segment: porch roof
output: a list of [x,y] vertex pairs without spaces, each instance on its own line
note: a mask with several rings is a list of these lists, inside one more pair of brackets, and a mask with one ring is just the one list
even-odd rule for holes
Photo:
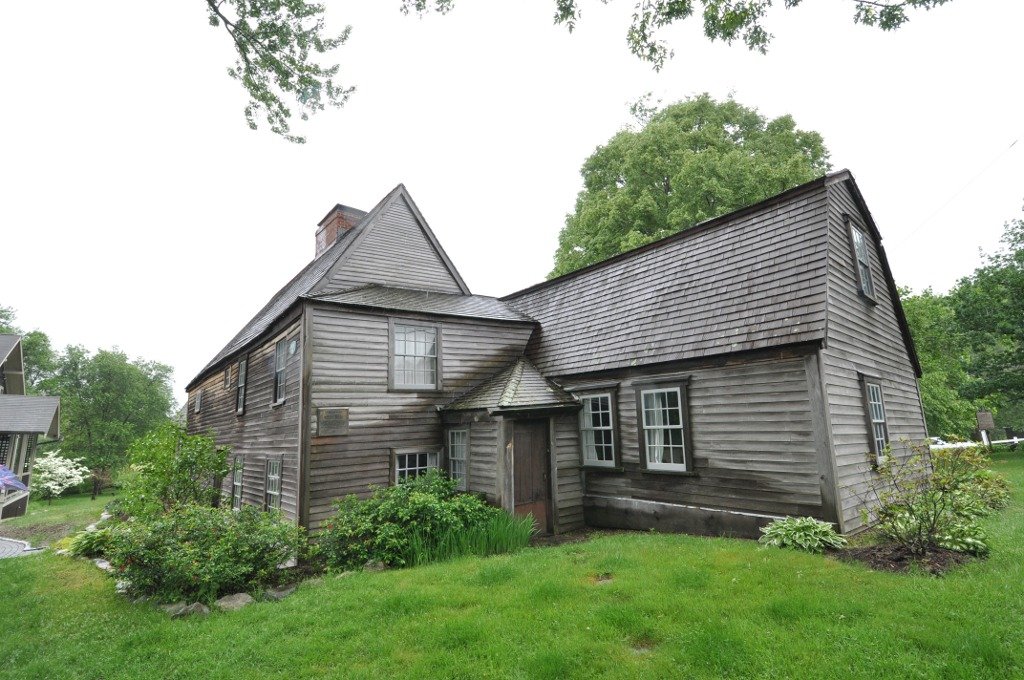
[[492,412],[561,407],[574,407],[578,402],[574,397],[544,377],[538,369],[525,357],[521,357],[506,368],[456,398],[441,410],[450,411],[487,410]]
[[43,434],[51,438],[59,438],[59,397],[44,396],[0,395],[0,433],[12,433]]

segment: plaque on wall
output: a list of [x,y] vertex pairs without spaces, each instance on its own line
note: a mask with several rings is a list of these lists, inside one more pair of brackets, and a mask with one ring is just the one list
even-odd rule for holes
[[333,436],[344,435],[348,433],[349,416],[349,412],[348,408],[317,408],[317,436]]

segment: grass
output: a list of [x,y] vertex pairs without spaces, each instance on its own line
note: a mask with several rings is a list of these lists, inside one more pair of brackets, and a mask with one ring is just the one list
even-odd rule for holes
[[91,501],[89,493],[59,498],[48,504],[46,501],[30,500],[26,515],[0,521],[0,536],[26,541],[35,546],[48,545],[97,521],[105,505],[114,497],[108,494]]
[[114,594],[112,581],[90,564],[46,554],[0,561],[0,602],[17,620],[17,634],[6,637],[0,674],[12,678],[293,678],[348,677],[554,678],[751,677],[774,678],[1007,678],[1024,673],[1024,457],[1001,456],[995,467],[1014,483],[1014,505],[986,522],[993,554],[942,577],[871,572],[863,566],[784,550],[759,548],[753,541],[647,534],[617,534],[551,548],[531,548],[507,557],[469,558],[412,569],[327,578],[302,584],[296,594],[278,603],[258,603],[235,613],[216,613],[204,619],[171,620],[153,607],[129,604]]

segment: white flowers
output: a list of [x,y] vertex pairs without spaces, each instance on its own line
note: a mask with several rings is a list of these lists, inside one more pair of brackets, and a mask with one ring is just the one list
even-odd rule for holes
[[90,473],[89,469],[78,462],[82,459],[69,459],[60,456],[60,450],[55,450],[51,452],[42,453],[37,456],[32,469],[31,488],[32,492],[45,499],[55,498],[69,488],[83,483]]

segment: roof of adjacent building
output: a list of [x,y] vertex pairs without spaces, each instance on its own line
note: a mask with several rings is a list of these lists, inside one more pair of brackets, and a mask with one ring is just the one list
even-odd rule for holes
[[41,396],[9,395],[0,395],[0,433],[11,433],[44,434],[52,438],[59,437],[59,397]]
[[572,406],[578,403],[574,397],[546,379],[536,367],[526,357],[521,357],[509,366],[453,400],[442,410],[453,411],[476,410],[485,409],[491,411],[520,410]]
[[497,298],[477,295],[466,295],[400,288],[370,284],[359,288],[307,295],[303,297],[323,302],[328,302],[346,306],[422,313],[426,314],[506,321],[512,321],[532,323],[531,319]]

